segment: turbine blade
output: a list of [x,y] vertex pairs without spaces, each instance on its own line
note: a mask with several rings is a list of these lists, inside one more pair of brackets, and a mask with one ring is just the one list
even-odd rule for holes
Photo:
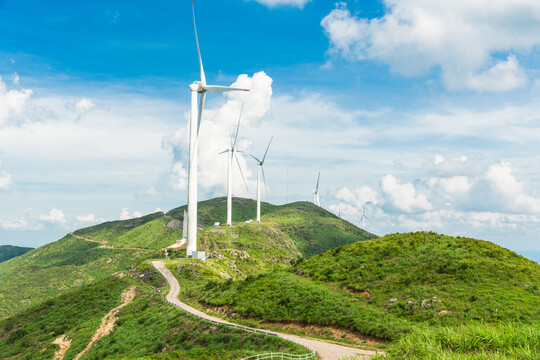
[[247,183],[243,174],[238,158],[236,154],[236,150],[233,150],[233,153],[237,163],[239,169],[243,180],[246,187],[247,191],[249,191],[247,184]]
[[237,140],[239,131],[239,127],[243,110],[244,104],[243,102],[242,105],[239,117],[236,133],[233,145],[232,147],[235,147],[236,145]]
[[235,88],[227,86],[209,85],[204,84],[204,89],[209,92],[216,93],[221,93],[231,91],[250,91],[247,89],[239,88]]
[[205,101],[206,94],[207,93],[203,92],[200,97],[199,104],[198,115],[197,132],[197,136],[199,133],[200,125],[201,123],[203,110]]
[[206,84],[206,80],[204,71],[203,66],[201,54],[199,45],[197,32],[196,25],[194,7],[194,1],[192,0],[192,5],[193,19],[195,34],[198,54],[200,69],[201,82],[204,87]]
[[267,200],[269,200],[269,197],[267,187],[265,176],[264,169],[261,163],[261,169],[263,177],[265,188],[266,193],[267,197]]
[[251,154],[249,155],[254,159],[260,164],[262,164],[260,160]]
[[227,149],[223,151],[218,153],[218,154],[222,154],[230,151],[231,150]]
[[269,148],[270,145],[272,141],[273,137],[274,136],[272,136],[269,142],[266,150],[262,160],[261,165],[263,164],[267,155]]
[[316,186],[316,192],[318,193],[319,182],[320,178],[320,173],[319,171],[318,178]]

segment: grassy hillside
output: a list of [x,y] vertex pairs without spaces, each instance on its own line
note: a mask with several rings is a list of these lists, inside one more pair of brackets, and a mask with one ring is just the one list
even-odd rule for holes
[[528,323],[540,320],[540,265],[490,242],[467,238],[446,236],[433,233],[421,232],[417,233],[388,235],[376,240],[348,245],[311,258],[298,265],[295,271],[317,281],[336,284],[357,294],[369,294],[362,297],[370,304],[411,321],[432,324],[456,324],[466,320],[497,321],[518,321]]
[[102,279],[118,271],[125,269],[136,262],[146,258],[152,252],[147,250],[133,250],[102,248],[100,244],[79,239],[71,235],[68,235],[62,239],[33,250],[25,254],[7,261],[0,263],[0,320],[48,299],[55,297],[59,294]]
[[[145,272],[130,271],[123,276],[110,277],[80,289],[49,300],[14,317],[0,322],[0,352],[3,358],[32,359],[52,359],[58,347],[53,341],[64,334],[72,341],[65,358],[72,359],[87,346],[105,314],[122,303],[121,292],[132,286],[136,287],[134,300],[123,308],[117,315],[116,325],[113,331],[96,342],[84,359],[115,359],[144,357],[159,353],[160,359],[237,359],[262,352],[281,351],[296,354],[308,353],[307,349],[275,337],[251,333],[206,322],[179,310],[165,302],[161,298],[145,279],[149,274]],[[160,281],[154,279],[149,282]]]
[[[183,206],[165,214],[161,212],[130,220],[108,222],[78,230],[62,239],[0,264],[0,319],[10,316],[22,310],[70,290],[102,279],[152,256],[162,256],[156,252],[182,238]],[[226,215],[226,198],[218,198],[199,203],[199,220],[201,225],[208,225],[201,229],[198,237],[199,249],[207,251],[208,257],[214,259],[211,271],[218,277],[227,276],[242,278],[250,274],[265,271],[276,265],[287,264],[298,258],[334,248],[345,243],[350,243],[373,236],[320,208],[308,203],[298,203],[280,206],[262,203],[263,224],[247,223],[243,221],[254,217],[256,201],[236,198],[233,205],[233,219],[238,220],[233,229],[211,226]]]
[[221,307],[221,312],[242,318],[249,318],[264,322],[299,321],[324,325],[335,324],[370,335],[395,339],[414,329],[437,328],[471,322],[496,324],[518,322],[524,324],[540,324],[540,265],[490,242],[423,232],[419,233],[387,235],[381,238],[340,247],[298,262],[287,271],[275,271],[238,281],[212,281],[203,286],[191,285],[194,291],[189,294],[192,302]]
[[24,247],[20,247],[9,245],[0,245],[0,263],[10,259],[24,254],[29,251],[33,249],[33,248]]

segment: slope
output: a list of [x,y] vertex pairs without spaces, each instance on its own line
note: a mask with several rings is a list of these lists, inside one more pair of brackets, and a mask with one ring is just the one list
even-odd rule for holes
[[[182,237],[183,206],[165,214],[159,212],[135,219],[108,222],[78,230],[56,242],[48,244],[23,255],[0,264],[0,319],[4,318],[67,291],[104,278],[150,257],[162,256],[157,254],[161,249],[174,243]],[[252,273],[259,273],[276,264],[288,264],[297,258],[333,248],[344,242],[349,243],[373,236],[336,217],[330,213],[305,202],[282,206],[263,204],[264,224],[249,224],[242,221],[235,225],[235,233],[230,236],[224,236],[231,229],[211,225],[225,213],[224,197],[200,202],[201,225],[208,225],[206,229],[202,227],[199,236],[199,249],[207,251],[209,257],[215,257],[216,271],[235,277],[244,277]],[[235,198],[234,211],[237,220],[249,218],[255,211],[255,201]],[[248,253],[250,257],[240,261],[239,257],[244,257],[243,253]],[[327,234],[331,234],[334,238],[327,242]],[[325,230],[317,230],[324,224]]]
[[415,328],[453,326],[467,322],[495,323],[518,322],[525,324],[540,324],[540,265],[490,242],[421,232],[417,233],[388,235],[377,239],[351,244],[299,261],[287,271],[277,270],[238,281],[213,281],[198,286],[189,294],[190,300],[234,317],[254,320],[260,322],[282,322],[295,321],[323,325],[335,325],[394,340]]
[[[83,359],[104,359],[139,358],[158,353],[161,359],[237,359],[262,352],[279,351],[295,354],[305,354],[309,350],[275,337],[251,333],[206,322],[180,311],[164,302],[149,283],[161,283],[161,277],[152,278],[152,274],[135,270],[123,272],[90,285],[49,300],[39,305],[26,310],[18,315],[0,322],[0,352],[3,358],[29,359],[36,360],[53,358],[58,349],[55,340],[61,338],[70,343],[65,354],[65,359],[73,359],[85,349],[89,349]],[[117,312],[110,331],[93,344],[91,341],[105,316],[123,302],[121,295],[127,289],[135,289],[134,298]]]
[[34,248],[22,247],[15,246],[9,245],[0,245],[0,263],[10,259],[24,254],[29,251],[33,249]]

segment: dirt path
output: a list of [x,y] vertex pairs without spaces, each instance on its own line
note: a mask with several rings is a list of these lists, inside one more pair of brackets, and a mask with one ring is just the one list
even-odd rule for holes
[[[320,356],[322,360],[337,360],[342,357],[349,356],[364,355],[368,358],[376,353],[375,351],[359,349],[313,339],[274,331],[263,330],[266,332],[274,334],[280,337],[294,342],[316,351]],[[166,279],[169,285],[170,290],[165,299],[186,311],[204,319],[227,325],[238,325],[218,318],[211,316],[196,309],[180,301],[178,298],[180,291],[180,286],[177,280],[171,272],[166,267],[162,261],[153,261],[152,264]],[[251,328],[249,329],[256,330]]]
[[63,360],[64,357],[71,344],[71,339],[69,339],[66,335],[62,335],[53,341],[53,344],[55,344],[59,346],[59,350],[56,351],[53,360]]
[[71,233],[71,235],[79,239],[83,240],[100,244],[99,248],[111,249],[128,250],[148,250],[150,249],[142,248],[138,248],[120,247],[116,247],[111,245],[107,245],[109,241],[105,240],[101,241],[99,240],[95,240],[85,237],[77,235],[73,233]]
[[108,312],[102,319],[100,326],[94,334],[90,342],[73,360],[77,360],[87,353],[93,345],[96,342],[102,337],[107,335],[113,330],[116,320],[117,320],[116,315],[123,307],[132,302],[134,298],[136,293],[135,291],[136,287],[135,286],[131,286],[123,292],[121,296],[122,300],[122,304]]
[[166,248],[163,249],[172,249],[179,248],[186,244],[186,239],[182,239],[176,242],[176,243],[166,247]]

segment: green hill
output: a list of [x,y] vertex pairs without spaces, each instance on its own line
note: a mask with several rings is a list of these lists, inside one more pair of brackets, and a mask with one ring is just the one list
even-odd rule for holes
[[0,245],[0,263],[10,259],[24,254],[29,251],[33,249],[34,248],[22,247],[15,246],[9,245]]
[[[102,279],[150,257],[162,257],[164,253],[158,251],[182,238],[183,210],[185,206],[170,211],[166,214],[159,212],[135,219],[108,222],[76,231],[60,240],[46,245],[0,264],[0,319],[4,318],[65,292]],[[230,276],[242,278],[250,274],[263,272],[278,264],[288,264],[295,259],[375,236],[357,228],[328,212],[308,203],[298,203],[280,206],[263,203],[263,224],[245,223],[255,211],[255,201],[235,198],[233,206],[234,219],[238,221],[232,229],[211,226],[225,216],[226,208],[225,197],[200,202],[199,218],[201,227],[198,240],[199,249],[207,251],[209,257],[216,258],[210,271],[219,276],[226,273]]]
[[194,289],[187,299],[208,308],[220,307],[220,312],[239,318],[255,320],[262,323],[295,321],[323,325],[335,325],[388,339],[396,339],[413,330],[421,328],[439,328],[473,322],[498,324],[512,322],[524,324],[540,324],[540,265],[495,244],[485,241],[421,232],[406,234],[396,234],[343,246],[298,262],[286,271],[281,270],[250,277],[240,281],[211,281],[204,285],[191,285]]
[[83,359],[157,359],[228,359],[235,360],[263,352],[285,352],[295,354],[305,354],[309,350],[276,337],[252,333],[207,322],[179,310],[165,302],[149,283],[160,283],[161,278],[152,279],[153,273],[140,272],[134,269],[100,281],[44,302],[26,310],[15,316],[0,322],[0,351],[2,358],[37,360],[53,359],[58,346],[52,343],[60,337],[66,336],[71,342],[64,359],[72,359],[84,349],[89,343],[105,315],[123,302],[121,294],[131,287],[135,288],[133,301],[124,306],[116,315],[117,319],[113,331],[96,342],[89,350]]

